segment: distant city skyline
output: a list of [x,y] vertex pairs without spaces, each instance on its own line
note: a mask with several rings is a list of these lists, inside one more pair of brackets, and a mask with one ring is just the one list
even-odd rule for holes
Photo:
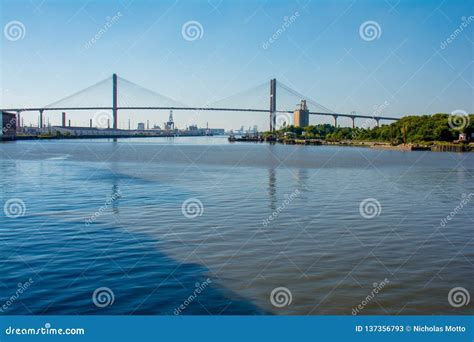
[[[40,2],[3,0],[1,4],[1,107],[44,106],[93,84],[115,73],[129,80],[186,104],[202,105],[234,94],[275,78],[319,103],[338,112],[400,117],[404,115],[458,111],[474,112],[473,86],[474,82],[473,56],[474,4],[464,1],[337,1],[299,2],[277,1],[100,1]],[[262,129],[268,128],[268,115],[249,113],[243,114],[201,113],[190,122],[190,113],[175,112],[175,120],[179,128],[192,124],[230,129],[257,125]],[[168,111],[131,113],[131,126],[136,127],[139,121],[162,125],[168,116]],[[90,114],[67,114],[78,125],[88,125]],[[37,123],[37,113],[24,114],[25,125]],[[128,116],[119,116],[119,127],[128,128]],[[311,117],[310,123],[331,122],[331,118]],[[51,124],[58,124],[62,118],[56,114],[49,116]],[[350,121],[341,120],[340,125],[349,125]]]

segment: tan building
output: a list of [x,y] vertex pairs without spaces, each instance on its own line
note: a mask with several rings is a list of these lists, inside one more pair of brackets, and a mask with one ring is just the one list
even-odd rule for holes
[[307,107],[306,100],[301,100],[301,102],[298,106],[298,107],[294,112],[294,123],[293,123],[295,127],[305,127],[309,125],[309,111]]

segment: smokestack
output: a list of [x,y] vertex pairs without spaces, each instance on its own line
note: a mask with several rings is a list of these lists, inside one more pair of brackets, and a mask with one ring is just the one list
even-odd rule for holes
[[71,126],[71,120],[68,120],[68,124],[70,128]]
[[90,120],[90,128],[92,128],[93,127],[92,120],[91,118]]
[[149,130],[149,120],[147,120],[147,130]]
[[66,127],[66,112],[62,112],[62,127]]
[[106,128],[110,129],[110,119],[108,119],[107,123],[108,121],[108,127]]

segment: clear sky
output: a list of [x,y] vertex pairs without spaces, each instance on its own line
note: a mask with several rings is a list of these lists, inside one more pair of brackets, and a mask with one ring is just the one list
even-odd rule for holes
[[[345,113],[353,111],[362,114],[399,117],[410,114],[426,114],[459,110],[474,113],[474,16],[474,1],[447,0],[443,1],[416,0],[396,1],[371,0],[363,1],[249,1],[158,1],[150,0],[92,1],[77,0],[63,1],[43,1],[1,0],[1,108],[46,105],[108,77],[115,72],[124,78],[189,105],[200,105],[224,98],[275,78],[312,99],[338,112]],[[175,113],[176,122],[182,126],[192,120],[202,127],[208,120],[211,127],[235,128],[257,124],[261,128],[268,128],[267,114],[202,113],[190,120],[189,113]],[[161,125],[169,113],[131,113],[132,125],[148,119]],[[198,35],[194,37],[192,29],[183,33],[183,25],[190,21],[198,21]],[[77,124],[86,124],[91,113],[83,113],[72,119]],[[37,114],[24,115],[26,123],[37,123]],[[50,114],[51,123],[59,123],[60,115]],[[123,128],[126,124],[126,113],[118,119]],[[328,120],[312,117],[312,123]]]

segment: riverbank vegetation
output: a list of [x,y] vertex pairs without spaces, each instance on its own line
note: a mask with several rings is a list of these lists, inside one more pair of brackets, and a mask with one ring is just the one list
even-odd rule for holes
[[[387,142],[395,145],[402,144],[431,144],[437,142],[452,142],[458,140],[460,133],[466,133],[469,137],[474,131],[474,114],[470,114],[465,116],[455,116],[448,114],[438,113],[440,114],[416,116],[406,116],[397,121],[387,125],[382,125],[379,127],[367,128],[335,127],[329,124],[311,125],[303,128],[301,127],[287,126],[277,131],[277,135],[282,136],[289,132],[296,137],[300,138],[319,139],[329,141],[341,141],[345,140],[362,141]],[[268,131],[265,135],[271,135]]]

